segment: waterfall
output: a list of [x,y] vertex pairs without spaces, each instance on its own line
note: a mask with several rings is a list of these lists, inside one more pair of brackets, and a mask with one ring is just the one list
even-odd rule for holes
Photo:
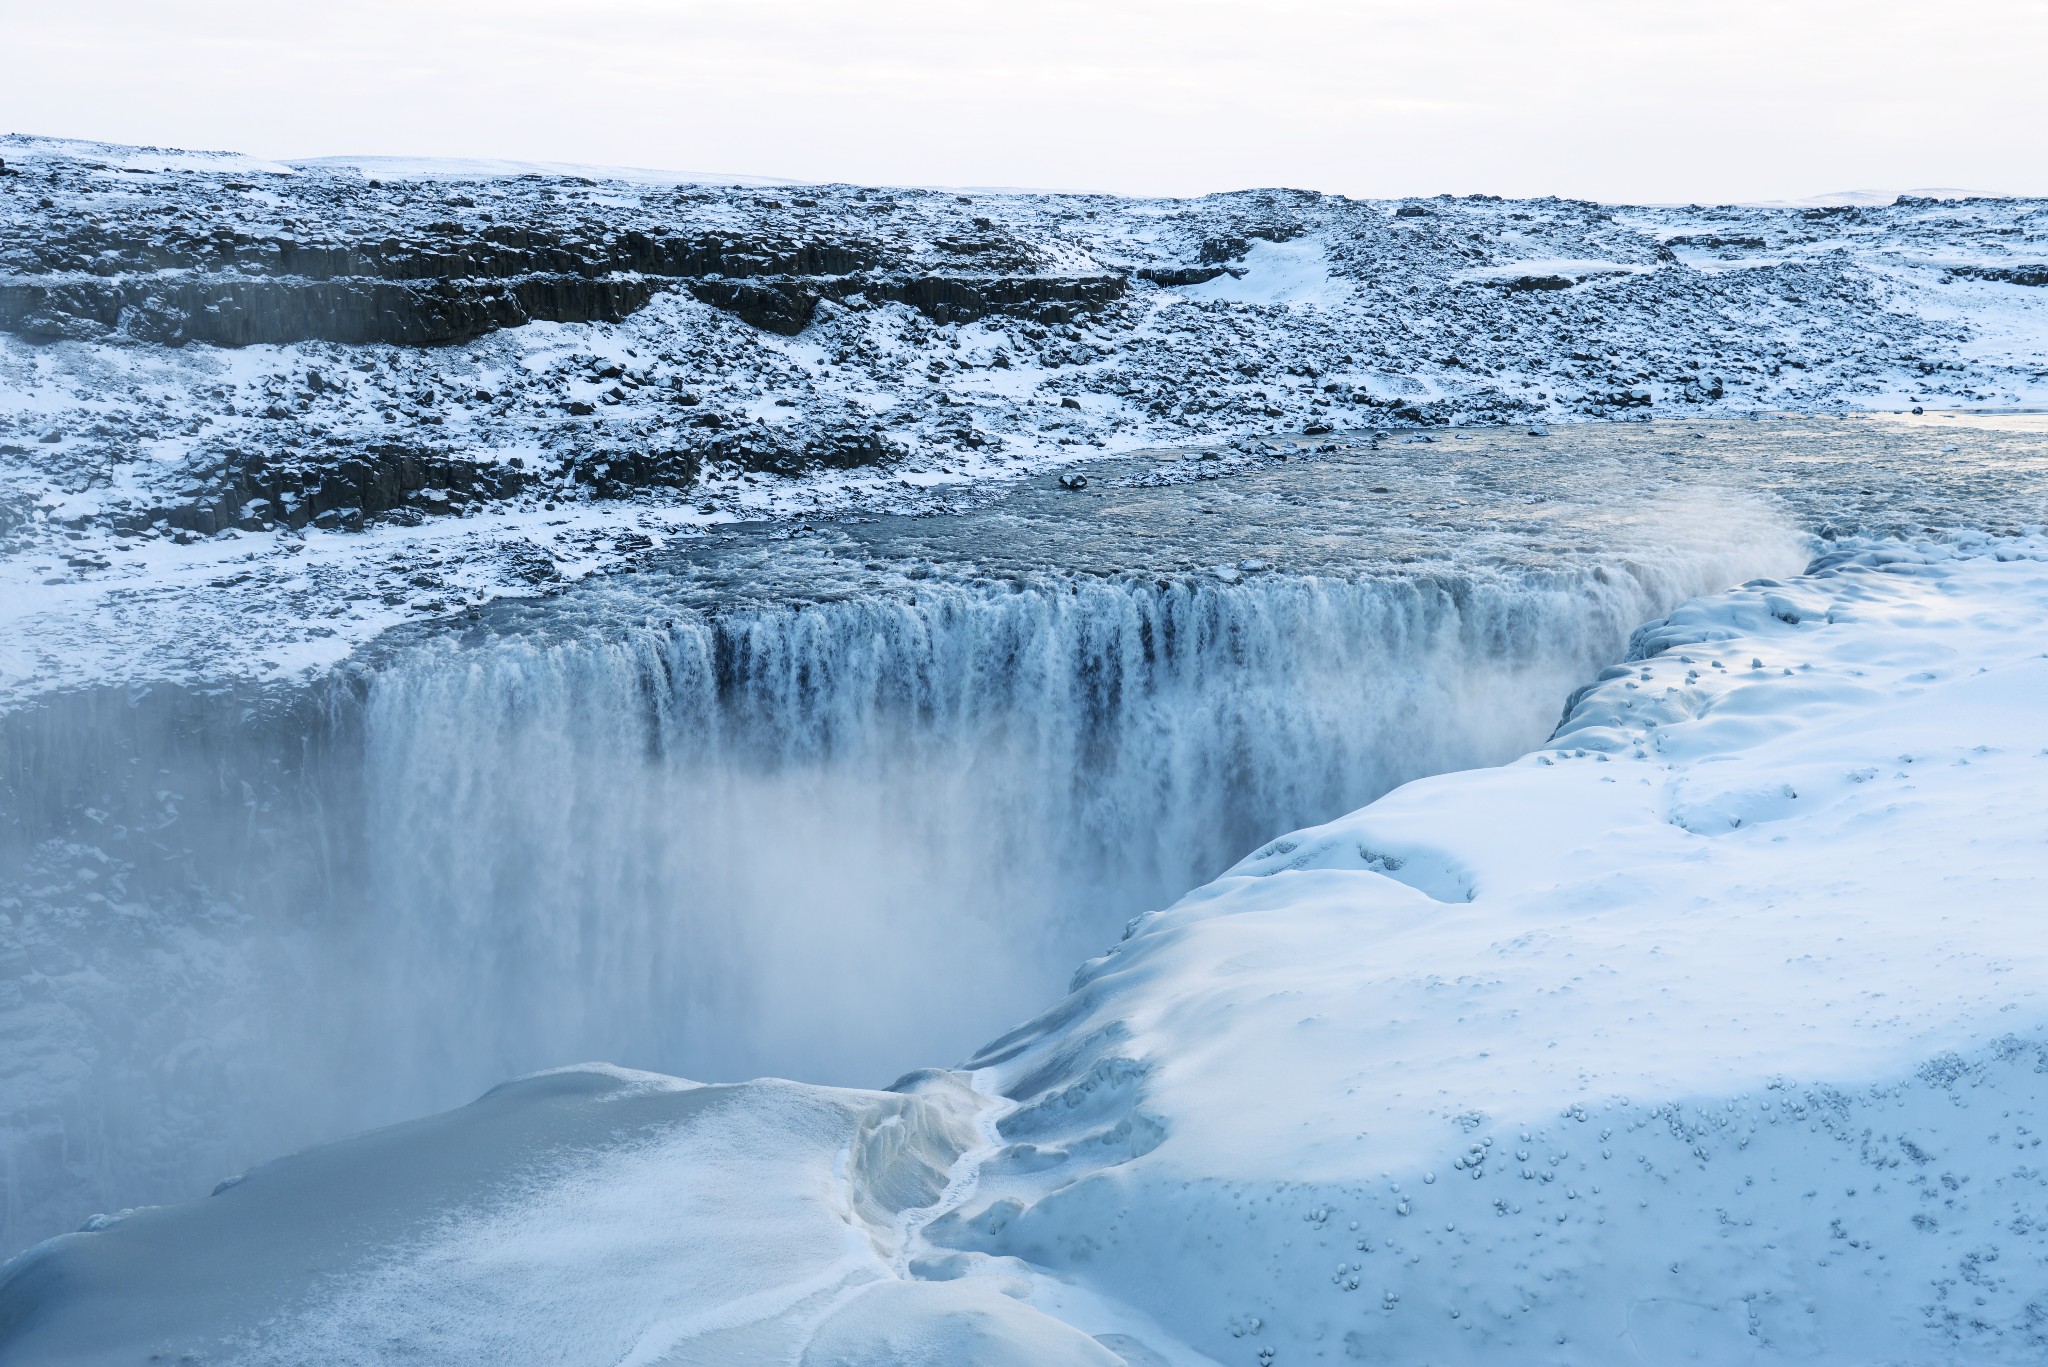
[[1275,833],[1351,809],[1410,777],[1505,759],[1543,738],[1570,686],[1617,654],[1631,627],[1697,585],[1641,567],[1570,574],[1373,579],[1270,578],[1258,583],[1051,581],[1020,588],[923,586],[917,595],[686,617],[597,640],[437,642],[383,668],[370,688],[365,725],[369,899],[352,948],[409,1046],[402,1064],[425,1087],[455,1071],[475,1083],[549,1063],[596,1057],[716,1079],[771,1073],[874,1086],[915,1062],[956,1059],[1057,992],[1074,965],[1115,938],[1125,918],[1167,902]]
[[[281,1149],[457,1103],[518,1072],[595,1058],[715,1080],[765,1074],[878,1086],[911,1066],[952,1061],[1041,1005],[1133,915],[1164,904],[1280,831],[1334,816],[1418,775],[1506,759],[1545,737],[1570,687],[1620,654],[1633,627],[1685,598],[1797,560],[1789,537],[1590,559],[1575,566],[1332,575],[1028,576],[1001,583],[936,580],[828,602],[661,608],[659,587],[622,594],[581,629],[445,634],[388,654],[271,716],[232,696],[167,723],[134,702],[7,719],[10,847],[34,872],[0,903],[24,949],[0,1008],[0,1044],[36,1064],[0,1084],[0,1155],[7,1184],[6,1249],[100,1208],[183,1196]],[[50,738],[66,728],[117,750],[87,763]],[[62,801],[67,817],[29,821],[23,812]]]

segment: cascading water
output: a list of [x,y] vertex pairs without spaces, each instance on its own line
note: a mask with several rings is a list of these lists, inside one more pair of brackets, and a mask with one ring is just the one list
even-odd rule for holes
[[281,1149],[457,1103],[517,1072],[596,1058],[712,1079],[771,1073],[874,1086],[908,1067],[950,1061],[1039,1007],[1134,914],[1166,903],[1277,832],[1336,815],[1418,775],[1502,759],[1542,739],[1569,689],[1620,652],[1631,628],[1683,598],[1802,562],[1802,540],[1746,502],[1692,500],[1515,561],[1490,544],[1420,563],[1347,568],[1342,544],[1294,572],[1171,570],[894,573],[822,594],[682,592],[686,576],[589,589],[534,614],[398,645],[283,703],[228,694],[113,694],[6,719],[11,848],[29,871],[0,900],[19,943],[0,1015],[0,1044],[34,1065],[0,1082],[7,1249],[117,1205],[180,1197]]
[[371,685],[366,726],[371,898],[359,952],[384,965],[385,1002],[426,1082],[457,1070],[480,1082],[547,1062],[595,1056],[718,1078],[772,1073],[871,1085],[919,1059],[953,1059],[1040,1004],[1131,915],[1172,899],[1274,832],[1349,809],[1410,776],[1504,758],[1541,736],[1571,684],[1608,657],[1663,595],[1618,573],[1575,579],[1272,580],[1254,585],[1046,583],[1021,591],[926,587],[916,601],[862,601],[689,620],[603,642],[429,647],[383,670]]

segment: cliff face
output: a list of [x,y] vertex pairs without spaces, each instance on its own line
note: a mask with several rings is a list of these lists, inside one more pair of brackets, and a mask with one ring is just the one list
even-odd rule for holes
[[205,277],[190,271],[101,278],[70,276],[0,285],[0,324],[34,340],[95,339],[119,331],[134,341],[171,345],[199,342],[231,347],[316,341],[420,346],[466,341],[494,330],[539,320],[565,322],[619,321],[646,304],[654,288],[645,278],[534,274],[499,280],[467,278],[378,279],[366,277]]
[[[848,235],[830,220],[801,220],[791,230],[731,234],[670,226],[659,202],[597,220],[569,219],[545,186],[522,185],[502,212],[428,218],[477,206],[470,195],[435,197],[361,178],[289,183],[288,194],[320,219],[305,233],[280,230],[217,200],[255,193],[255,185],[227,177],[192,177],[165,187],[178,204],[161,224],[150,211],[119,203],[79,212],[77,201],[10,186],[19,208],[0,233],[0,328],[38,340],[99,340],[118,333],[128,340],[173,346],[196,342],[228,347],[306,342],[424,346],[458,343],[529,322],[619,322],[641,308],[660,290],[686,283],[695,297],[764,330],[793,336],[810,323],[819,299],[862,295],[909,304],[936,322],[968,322],[998,313],[1062,323],[1120,297],[1125,279],[1115,272],[1077,275],[1038,272],[1031,254],[1002,237],[944,240],[938,269],[884,234]],[[85,159],[43,172],[41,187],[60,187],[108,168]]]

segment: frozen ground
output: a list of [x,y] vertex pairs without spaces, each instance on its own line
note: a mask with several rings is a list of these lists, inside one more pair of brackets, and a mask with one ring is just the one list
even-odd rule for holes
[[[230,156],[8,136],[0,185],[0,535],[11,619],[0,670],[7,695],[138,669],[260,676],[333,661],[385,626],[619,564],[642,544],[742,519],[945,507],[994,484],[1107,452],[1228,442],[1259,434],[1565,419],[2048,404],[2048,210],[2035,201],[1909,199],[1886,205],[1632,207],[1466,197],[1383,203],[1268,189],[1187,200],[696,182],[636,173],[413,162],[264,163]],[[193,633],[188,614],[131,608],[159,590],[220,605],[219,628]]]
[[1069,996],[953,1073],[920,1073],[881,1093],[769,1082],[708,1088],[592,1067],[512,1083],[468,1108],[270,1163],[195,1205],[124,1213],[16,1259],[0,1282],[0,1361],[369,1363],[403,1352],[449,1361],[1252,1364],[1348,1360],[1457,1363],[2034,1363],[2048,1351],[2047,958],[2039,932],[2048,740],[2048,544],[2034,536],[1847,547],[1806,575],[1696,600],[1638,632],[1630,656],[1578,696],[1555,738],[1519,761],[1417,781],[1342,819],[1274,840],[1080,969]]

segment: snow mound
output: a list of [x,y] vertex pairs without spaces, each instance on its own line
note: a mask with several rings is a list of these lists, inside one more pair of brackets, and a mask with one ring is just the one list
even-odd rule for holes
[[1323,244],[1311,238],[1284,242],[1252,241],[1237,266],[1208,281],[1184,287],[1179,291],[1188,298],[1225,303],[1259,305],[1304,304],[1337,305],[1352,294],[1349,282],[1333,279],[1327,252]]
[[[2040,1127],[2048,1120],[2048,956],[2038,932],[2044,882],[2039,840],[2048,772],[2048,570],[2039,541],[1978,548],[1865,551],[1804,578],[1697,601],[1638,633],[1633,660],[1578,696],[1550,746],[1514,764],[1418,781],[1339,821],[1278,840],[1168,911],[1145,918],[1040,1025],[988,1051],[980,1078],[1031,1115],[1064,1106],[1074,1122],[1052,1143],[1034,1130],[1031,1170],[998,1154],[975,1202],[932,1229],[932,1238],[992,1257],[1016,1257],[1145,1311],[1223,1361],[1244,1359],[1249,1339],[1289,1360],[1675,1362],[2038,1361],[2048,1339]],[[1152,1137],[1145,1152],[1105,1159],[1108,1129],[1140,1120]],[[1121,1077],[1114,1105],[1079,1106],[1074,1089]]]
[[1575,697],[1550,744],[1512,764],[1417,781],[1342,819],[1272,842],[1081,969],[1070,996],[953,1074],[918,1073],[884,1094],[774,1084],[696,1088],[587,1069],[527,1080],[460,1110],[271,1163],[207,1202],[133,1215],[42,1245],[0,1273],[0,1362],[108,1362],[189,1351],[262,1362],[372,1361],[398,1348],[442,1360],[914,1362],[2020,1363],[2047,1352],[2048,942],[2039,933],[2048,773],[2048,539],[1847,549],[1805,576],[1694,601],[1637,633],[1630,657]]
[[60,138],[16,133],[0,135],[0,155],[16,159],[61,157],[81,161],[97,169],[145,173],[191,172],[272,175],[292,175],[296,169],[291,165],[230,151],[192,150],[118,144],[88,140]]

